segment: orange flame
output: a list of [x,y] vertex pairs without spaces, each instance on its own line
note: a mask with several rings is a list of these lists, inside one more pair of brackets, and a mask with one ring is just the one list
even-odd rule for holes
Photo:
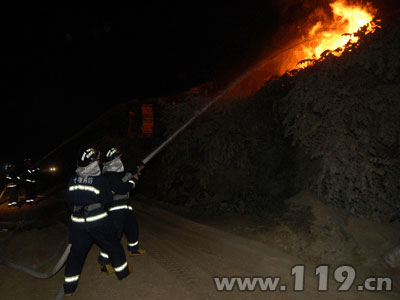
[[344,0],[338,0],[330,4],[332,14],[331,18],[321,11],[317,11],[315,15],[319,20],[311,28],[308,32],[307,36],[303,37],[303,41],[299,46],[294,48],[288,56],[290,58],[283,61],[280,68],[280,74],[276,75],[281,75],[288,71],[301,67],[308,67],[307,61],[310,60],[320,59],[327,51],[339,57],[343,52],[345,47],[348,43],[357,43],[360,38],[354,34],[363,27],[366,26],[366,34],[373,33],[378,26],[373,20],[378,11],[368,3],[364,6],[357,4],[349,4]]
[[331,16],[321,10],[316,10],[311,17],[315,20],[305,36],[293,46],[268,59],[263,62],[256,68],[246,74],[241,82],[229,92],[230,95],[237,96],[247,96],[261,88],[265,81],[269,80],[272,76],[280,76],[291,70],[308,67],[314,61],[322,58],[327,51],[337,56],[341,55],[345,49],[346,44],[351,43],[357,43],[360,38],[354,34],[363,27],[366,26],[366,34],[374,32],[379,26],[374,21],[377,11],[369,2],[365,5],[357,4],[351,4],[345,0],[337,0],[330,4],[331,12]]
[[304,48],[306,58],[320,58],[322,53],[327,50],[334,51],[339,48],[342,49],[348,42],[355,43],[360,39],[354,35],[359,29],[366,25],[367,25],[367,29],[366,33],[371,33],[375,31],[375,25],[373,22],[374,15],[376,14],[376,10],[369,5],[365,7],[354,5],[350,5],[341,0],[330,4],[334,18],[333,22],[324,26],[320,20],[317,24],[313,26],[309,33],[309,38],[314,39],[317,41]]

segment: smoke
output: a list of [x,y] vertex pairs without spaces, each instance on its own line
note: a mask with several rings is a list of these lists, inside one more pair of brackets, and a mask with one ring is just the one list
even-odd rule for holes
[[[305,58],[303,51],[298,50],[300,44],[307,43],[310,39],[309,33],[313,25],[320,24],[318,31],[325,31],[331,29],[331,25],[334,18],[330,4],[336,0],[283,0],[275,3],[274,8],[279,14],[277,29],[275,33],[265,41],[261,55],[258,55],[259,59],[244,74],[243,78],[229,94],[229,96],[238,97],[245,97],[261,88],[266,81],[276,76],[281,76],[287,71],[295,68],[297,63]],[[348,4],[354,4],[361,7],[374,6],[371,1],[349,0],[343,0]]]
[[[275,3],[276,8],[280,11],[281,17],[286,24],[294,23],[298,23],[306,18],[311,14],[316,11],[321,10],[328,15],[330,15],[330,9],[329,4],[335,1],[333,0],[299,0],[301,1],[293,0],[280,0]],[[398,14],[400,7],[400,1],[396,0],[345,0],[346,3],[359,5],[366,6],[370,4],[378,9],[379,14],[383,17],[390,17],[393,13]]]
[[308,16],[316,9],[320,9],[324,10],[329,11],[329,4],[333,0],[303,0],[299,1],[293,0],[284,0],[276,3],[278,8],[281,13],[281,17],[287,22],[293,23],[302,20]]
[[[280,16],[276,19],[279,24],[274,24],[274,33],[270,34],[266,32],[264,41],[259,41],[264,44],[261,47],[259,53],[254,53],[254,57],[253,65],[240,74],[243,79],[229,92],[228,96],[233,97],[245,97],[262,87],[263,84],[274,76],[282,75],[281,65],[283,60],[294,59],[295,63],[302,59],[291,58],[287,50],[300,41],[307,33],[314,22],[311,18],[322,17],[326,18],[330,16],[330,8],[329,6],[330,0],[305,0],[301,1],[293,0],[284,0],[275,2],[272,9]],[[236,77],[240,77],[238,73]]]
[[[311,28],[320,21],[323,24],[329,24],[333,17],[331,6],[329,5],[338,0],[282,0],[274,2],[274,8],[279,14],[279,24],[276,31],[266,43],[264,43],[261,57],[269,57],[274,56],[283,49],[288,48],[297,43],[302,39],[306,39]],[[364,7],[372,7],[377,9],[377,17],[387,21],[397,18],[400,12],[400,1],[396,0],[341,0],[348,4],[352,4]],[[323,30],[322,26],[320,29]]]
[[[247,65],[246,69],[242,69],[231,77],[230,82],[238,78],[242,78],[236,86],[228,94],[229,97],[246,97],[261,88],[265,82],[272,78],[283,74],[291,68],[295,67],[298,62],[304,60],[304,53],[297,51],[289,51],[298,45],[305,43],[310,40],[310,31],[318,22],[320,25],[316,32],[331,30],[334,16],[330,5],[337,0],[282,0],[271,3],[271,8],[277,15],[274,22],[269,29],[273,28],[273,33],[264,28],[259,29],[265,31],[265,38],[259,41],[259,48],[251,52],[251,58],[243,57],[242,61]],[[347,4],[351,4],[363,7],[374,7],[378,12],[378,17],[385,19],[390,15],[397,15],[395,7],[398,6],[400,1],[396,2],[392,0],[340,0]]]

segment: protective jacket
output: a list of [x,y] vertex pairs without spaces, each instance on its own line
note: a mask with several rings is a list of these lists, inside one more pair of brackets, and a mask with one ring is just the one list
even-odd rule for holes
[[85,167],[78,167],[74,176],[70,179],[67,190],[66,198],[67,204],[71,212],[71,219],[70,242],[72,246],[66,262],[64,286],[64,290],[66,294],[73,293],[77,287],[84,262],[91,245],[95,242],[109,254],[110,261],[116,275],[120,280],[129,275],[129,270],[124,251],[111,220],[108,216],[106,208],[110,206],[113,200],[111,190],[107,180],[101,173],[96,161]]
[[18,186],[20,182],[20,177],[15,174],[17,173],[10,171],[6,176],[6,183],[5,181],[6,187],[6,197],[8,197],[8,206],[10,207],[12,206],[16,206],[18,201]]
[[37,178],[37,174],[39,170],[39,168],[35,168],[30,166],[29,167],[25,167],[24,171],[23,178],[25,182],[34,183],[36,182]]
[[[130,172],[125,172],[122,164],[121,159],[117,158],[112,161],[104,165],[103,170],[104,175],[108,180],[113,193],[113,200],[111,205],[108,210],[117,232],[117,236],[121,238],[124,231],[128,242],[127,247],[129,252],[133,252],[137,251],[139,247],[139,243],[138,239],[139,235],[138,223],[132,207],[129,192],[135,188],[137,184],[137,181]],[[98,259],[99,264],[105,265],[109,263],[109,255],[105,249],[101,249]]]
[[15,174],[17,173],[13,172],[9,172],[6,176],[6,187],[9,188],[16,188],[20,181],[20,177]]
[[135,188],[137,184],[137,180],[133,177],[131,173],[117,172],[108,172],[103,174],[107,179],[110,185],[111,189],[113,193],[113,200],[112,204],[110,208],[112,211],[112,208],[122,205],[130,205],[130,196],[129,192]]
[[32,205],[36,196],[36,186],[37,174],[39,170],[39,168],[34,168],[30,166],[26,166],[24,170],[23,179],[24,184],[25,188],[25,202]]

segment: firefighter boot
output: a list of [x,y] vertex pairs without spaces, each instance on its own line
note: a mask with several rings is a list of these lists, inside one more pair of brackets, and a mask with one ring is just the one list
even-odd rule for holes
[[104,273],[108,275],[113,274],[115,271],[113,267],[112,268],[111,264],[104,264],[106,265],[102,265],[101,270]]
[[138,249],[133,251],[128,251],[129,256],[134,257],[132,256],[137,256],[142,255],[146,253],[146,250],[142,249]]

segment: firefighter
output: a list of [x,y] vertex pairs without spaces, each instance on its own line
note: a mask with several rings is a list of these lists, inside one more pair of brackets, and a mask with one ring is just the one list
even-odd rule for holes
[[[139,242],[138,238],[139,234],[138,227],[138,223],[132,207],[129,192],[135,188],[138,182],[140,173],[144,166],[140,166],[135,174],[125,171],[124,166],[121,160],[121,153],[118,148],[114,147],[108,150],[103,161],[102,160],[103,167],[102,171],[110,184],[113,194],[113,201],[108,210],[117,231],[118,237],[121,238],[124,231],[127,239],[127,248],[129,256],[134,256],[144,254],[145,250],[139,248]],[[102,265],[102,271],[109,273],[109,254],[102,248],[97,261]]]
[[40,169],[38,168],[34,168],[32,165],[31,159],[27,157],[24,161],[24,169],[23,178],[25,189],[25,203],[28,204],[33,205],[36,195],[36,188],[37,174]]
[[108,215],[106,207],[110,205],[113,201],[112,194],[109,184],[105,177],[101,173],[99,162],[99,152],[92,148],[88,148],[80,153],[75,174],[70,179],[66,193],[66,200],[69,208],[72,212],[71,218],[70,241],[72,247],[66,262],[64,287],[64,291],[67,296],[71,294],[76,290],[84,262],[91,245],[95,242],[108,253],[111,264],[119,280],[121,280],[130,274],[132,270],[128,265],[123,247],[120,242],[110,217]]
[[18,206],[18,188],[20,180],[20,178],[16,173],[16,169],[14,164],[13,163],[9,163],[6,168],[7,169],[6,182],[6,194],[8,197],[8,206],[9,208]]

